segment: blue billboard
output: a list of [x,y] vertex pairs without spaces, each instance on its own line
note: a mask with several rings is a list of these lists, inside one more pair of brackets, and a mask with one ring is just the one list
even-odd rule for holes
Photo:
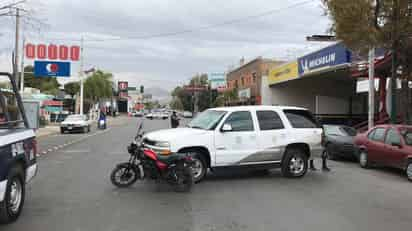
[[327,68],[351,62],[351,53],[343,44],[339,43],[327,47],[307,55],[300,58],[298,58],[298,71],[300,76],[305,74],[325,68]]
[[45,61],[34,61],[34,76],[37,77],[70,77],[70,62],[65,62]]

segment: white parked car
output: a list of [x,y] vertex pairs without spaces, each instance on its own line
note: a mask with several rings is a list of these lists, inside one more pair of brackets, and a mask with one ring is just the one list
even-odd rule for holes
[[161,112],[152,112],[154,113],[150,113],[146,115],[146,118],[151,119],[162,119],[164,120],[169,118],[169,115],[167,113]]
[[146,134],[143,141],[145,145],[160,154],[178,153],[192,153],[195,164],[193,168],[195,181],[197,182],[203,179],[209,168],[213,170],[220,167],[245,167],[257,170],[265,170],[273,168],[281,168],[284,175],[288,177],[300,177],[306,174],[308,166],[308,159],[312,156],[320,156],[322,150],[321,141],[322,129],[308,110],[302,108],[282,106],[242,106],[240,107],[225,107],[206,110],[193,119],[186,128],[160,130]]
[[75,114],[73,115],[69,115],[60,125],[60,130],[62,134],[66,132],[80,131],[84,133],[90,132],[91,128],[91,122],[86,115]]
[[193,113],[189,111],[184,111],[183,113],[183,117],[186,118],[192,118],[193,117]]

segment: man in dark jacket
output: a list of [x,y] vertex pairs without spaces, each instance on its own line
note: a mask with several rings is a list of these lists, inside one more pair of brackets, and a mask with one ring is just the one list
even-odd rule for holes
[[170,118],[171,118],[171,127],[173,128],[177,128],[179,125],[179,119],[175,111],[173,111],[173,112]]

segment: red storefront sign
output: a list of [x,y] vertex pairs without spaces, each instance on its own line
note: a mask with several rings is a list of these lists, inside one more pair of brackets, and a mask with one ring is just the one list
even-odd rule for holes
[[28,59],[39,59],[58,60],[56,59],[62,60],[66,60],[70,59],[72,61],[78,61],[80,58],[80,47],[76,45],[71,46],[48,44],[50,45],[41,44],[35,45],[30,43],[25,46],[25,54]]
[[118,84],[118,90],[121,91],[127,91],[128,89],[128,82],[124,81],[119,81]]

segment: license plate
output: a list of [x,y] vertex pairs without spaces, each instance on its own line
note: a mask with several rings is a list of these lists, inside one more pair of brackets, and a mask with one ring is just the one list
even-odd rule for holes
[[70,126],[69,125],[68,130],[72,130],[74,128]]

